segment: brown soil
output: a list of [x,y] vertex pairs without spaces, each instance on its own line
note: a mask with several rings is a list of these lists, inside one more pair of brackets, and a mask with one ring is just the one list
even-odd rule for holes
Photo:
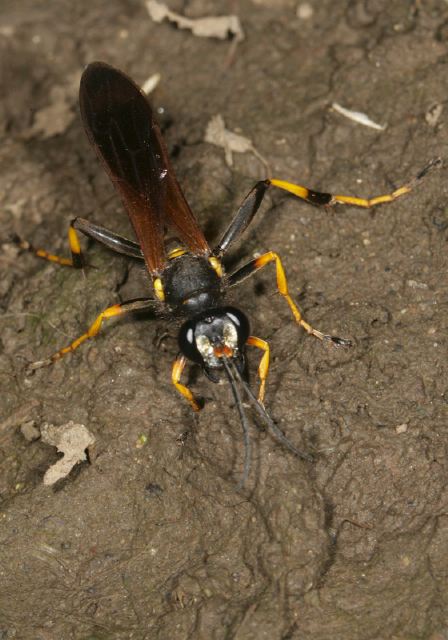
[[[197,418],[170,385],[170,368],[177,351],[176,326],[159,319],[141,318],[111,322],[96,340],[50,368],[25,375],[26,362],[44,358],[82,332],[104,306],[149,291],[142,269],[96,245],[90,247],[86,276],[18,253],[7,240],[14,232],[54,252],[65,253],[68,222],[77,214],[128,234],[128,221],[83,133],[77,108],[78,77],[85,64],[98,58],[120,67],[142,84],[155,71],[163,76],[152,100],[164,108],[163,121],[176,170],[190,203],[212,242],[222,232],[245,193],[265,171],[252,154],[235,154],[233,168],[226,166],[223,150],[202,141],[208,119],[220,112],[229,128],[250,137],[277,176],[327,191],[368,196],[390,191],[415,175],[431,157],[447,155],[448,7],[446,1],[310,0],[311,18],[297,17],[298,0],[270,0],[170,2],[170,7],[192,17],[238,12],[247,38],[237,46],[151,22],[143,3],[130,0],[3,1],[0,35],[2,81],[0,174],[2,251],[1,255],[0,446],[1,463],[0,638],[27,640],[210,640],[448,639],[447,396],[447,207],[446,168],[431,173],[410,196],[371,211],[348,207],[317,209],[274,191],[227,264],[235,266],[258,252],[273,249],[282,255],[292,292],[311,323],[325,331],[354,339],[351,350],[335,349],[306,336],[292,321],[286,304],[276,295],[272,267],[241,286],[234,299],[251,317],[254,334],[270,340],[273,358],[265,405],[294,444],[317,454],[314,465],[299,461],[251,421],[254,457],[247,491],[236,492],[244,456],[241,429],[228,386],[213,384],[193,368],[189,383],[207,402]],[[30,420],[35,425],[83,423],[97,440],[88,459],[52,488],[43,485],[44,472],[59,458],[55,448],[31,438]],[[381,132],[353,122],[329,109],[333,102],[365,113],[388,128]],[[251,380],[254,387],[258,354],[250,353]]]

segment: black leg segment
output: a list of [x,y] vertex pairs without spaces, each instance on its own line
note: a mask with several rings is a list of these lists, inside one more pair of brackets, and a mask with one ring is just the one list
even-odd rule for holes
[[222,257],[236,239],[243,233],[250,223],[255,215],[263,199],[266,192],[270,185],[270,181],[266,180],[257,183],[248,194],[239,208],[226,231],[218,244],[213,251],[213,256]]
[[107,229],[82,218],[75,218],[71,223],[71,227],[80,231],[85,235],[103,244],[113,251],[130,257],[143,260],[143,255],[140,246],[136,243],[113,232]]

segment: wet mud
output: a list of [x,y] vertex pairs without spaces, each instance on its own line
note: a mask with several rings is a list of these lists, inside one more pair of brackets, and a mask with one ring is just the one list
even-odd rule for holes
[[[129,235],[128,221],[82,130],[77,103],[78,80],[86,63],[102,59],[128,72],[140,85],[155,72],[162,76],[153,94],[179,180],[211,243],[217,240],[247,191],[267,172],[254,153],[235,153],[229,167],[223,149],[203,141],[208,121],[220,113],[229,129],[248,137],[276,176],[325,191],[366,197],[391,192],[414,177],[432,157],[447,158],[448,6],[443,0],[423,2],[246,0],[242,2],[172,2],[169,7],[190,18],[237,13],[246,37],[239,43],[197,37],[166,22],[154,24],[143,3],[129,0],[5,2],[1,4],[0,206],[0,325],[0,638],[28,640],[341,639],[442,639],[448,637],[447,398],[447,206],[446,167],[432,172],[410,195],[369,211],[352,207],[316,208],[272,189],[254,222],[226,261],[230,269],[269,249],[282,255],[292,294],[310,323],[324,331],[352,339],[352,349],[337,349],[305,335],[276,291],[274,268],[268,267],[235,291],[230,301],[241,306],[251,319],[253,333],[269,341],[272,357],[265,405],[291,442],[316,456],[313,464],[297,459],[272,439],[251,413],[253,460],[247,490],[237,492],[244,456],[241,428],[228,385],[211,383],[193,366],[186,377],[195,392],[206,400],[204,410],[196,416],[170,384],[171,364],[177,353],[177,326],[160,318],[142,317],[111,321],[96,339],[51,367],[26,375],[26,364],[46,357],[82,333],[104,307],[149,292],[151,283],[141,267],[90,244],[85,276],[18,251],[9,239],[15,233],[55,253],[65,254],[68,223],[76,214]],[[38,436],[45,423],[62,427],[71,422],[84,425],[95,439],[87,458],[53,486],[43,485],[44,474],[61,456]],[[332,103],[364,113],[385,129],[368,128],[332,110]],[[249,374],[255,389],[259,354],[249,353]]]

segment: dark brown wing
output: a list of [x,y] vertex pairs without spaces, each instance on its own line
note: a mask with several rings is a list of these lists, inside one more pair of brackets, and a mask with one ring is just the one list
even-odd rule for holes
[[94,62],[87,67],[81,79],[80,90],[80,110],[88,138],[96,150],[121,197],[129,216],[145,258],[146,265],[151,274],[160,275],[166,263],[166,257],[164,241],[165,226],[171,226],[179,239],[193,254],[208,255],[211,251],[180,188],[171,166],[159,127],[153,118],[151,107],[146,97],[134,82],[120,71],[104,63]]

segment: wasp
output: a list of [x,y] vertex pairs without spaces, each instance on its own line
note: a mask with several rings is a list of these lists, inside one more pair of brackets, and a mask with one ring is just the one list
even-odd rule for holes
[[[249,320],[242,310],[226,304],[226,293],[269,264],[275,265],[277,290],[288,306],[296,322],[309,334],[339,347],[350,347],[350,340],[321,332],[306,321],[290,294],[282,260],[276,252],[270,251],[252,260],[232,273],[226,274],[223,259],[230,248],[241,236],[253,219],[268,189],[276,187],[314,205],[331,206],[338,203],[367,208],[390,202],[408,193],[439,160],[433,160],[409,183],[388,194],[369,199],[318,192],[303,186],[274,178],[258,181],[245,198],[218,243],[210,247],[189,206],[175,176],[161,132],[147,97],[129,77],[119,70],[102,62],[95,62],[87,66],[81,78],[79,98],[81,117],[88,137],[120,196],[138,241],[131,240],[83,218],[76,217],[69,226],[70,258],[61,258],[20,240],[20,246],[47,260],[80,269],[84,266],[78,232],[101,243],[113,251],[144,262],[152,282],[152,297],[113,304],[101,312],[86,332],[47,359],[32,364],[35,369],[55,362],[98,334],[105,320],[131,312],[157,307],[166,315],[183,320],[178,334],[179,354],[172,367],[171,382],[196,412],[202,405],[181,379],[188,361],[199,364],[211,382],[218,382],[222,374],[227,377],[242,424],[245,447],[244,470],[240,486],[246,482],[250,467],[250,442],[248,421],[244,410],[243,397],[248,401],[276,438],[301,459],[312,460],[311,455],[296,448],[276,425],[264,407],[265,390],[269,367],[270,349],[268,342],[251,334]],[[258,398],[247,383],[245,375],[246,347],[258,348],[262,353],[258,369],[260,384]],[[170,251],[167,247],[167,230],[180,242]]]

